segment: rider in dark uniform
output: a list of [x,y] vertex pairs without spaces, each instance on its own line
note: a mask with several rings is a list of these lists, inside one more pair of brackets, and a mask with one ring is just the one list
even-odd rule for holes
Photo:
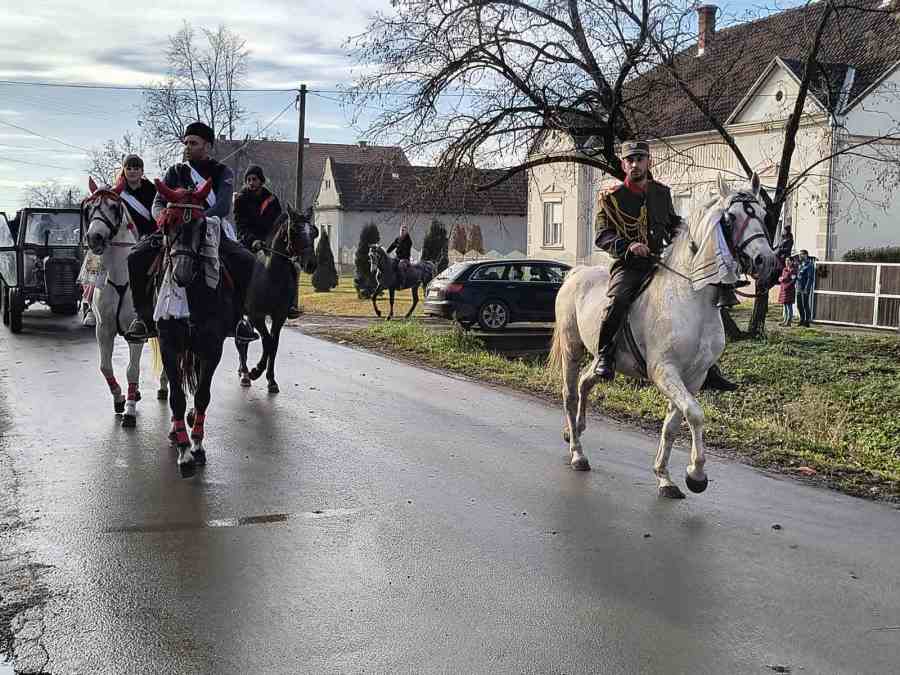
[[[274,225],[283,212],[278,198],[264,185],[266,180],[262,168],[256,165],[250,165],[245,173],[244,186],[235,198],[234,207],[235,222],[238,239],[243,246],[250,250],[256,240],[264,242],[273,234]],[[293,319],[301,316],[297,307],[297,293],[295,292],[287,317]]]
[[[213,179],[212,191],[215,195],[215,204],[204,211],[205,216],[215,216],[224,219],[231,210],[233,186],[233,174],[230,168],[209,157],[209,151],[215,141],[212,129],[202,122],[193,122],[186,127],[184,137],[186,162],[177,164],[169,168],[163,180],[171,188],[195,188],[204,179]],[[153,318],[153,298],[148,286],[149,269],[160,250],[162,233],[157,232],[146,238],[133,249],[128,258],[130,285],[136,311],[138,315],[126,334],[128,340],[138,342],[143,341],[156,334]],[[256,257],[237,242],[226,236],[224,227],[219,245],[219,254],[234,281],[238,307],[242,309],[244,295],[251,279]],[[249,323],[241,317],[235,329],[235,339],[241,341],[251,341],[258,338]],[[166,205],[164,198],[157,193],[153,206],[153,215],[157,217]],[[195,181],[194,172],[199,173],[200,181]]]
[[[615,375],[616,337],[641,286],[655,268],[655,259],[674,238],[681,224],[681,219],[675,211],[669,188],[649,176],[649,144],[643,141],[631,141],[622,144],[622,167],[626,175],[624,182],[600,195],[595,226],[596,244],[613,258],[607,295],[611,299],[603,314],[598,343],[598,354],[594,364],[594,373],[604,380],[612,380]],[[704,385],[713,388],[735,388],[713,366]]]
[[404,223],[400,228],[400,235],[391,243],[386,252],[389,254],[396,249],[397,270],[404,287],[406,285],[407,273],[410,263],[413,242],[408,232],[408,227]]

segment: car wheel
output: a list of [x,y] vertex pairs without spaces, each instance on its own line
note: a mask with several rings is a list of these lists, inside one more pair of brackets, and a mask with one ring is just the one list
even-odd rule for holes
[[24,310],[24,304],[20,299],[19,289],[10,289],[7,298],[9,305],[10,320],[9,327],[12,333],[17,333],[21,332],[22,326],[22,314]]
[[488,300],[478,309],[478,323],[483,330],[490,331],[495,331],[504,329],[508,324],[510,319],[509,310],[506,304],[498,300]]
[[9,290],[5,283],[0,282],[0,304],[2,304],[2,320],[4,325],[9,326],[10,321],[9,302],[8,296]]

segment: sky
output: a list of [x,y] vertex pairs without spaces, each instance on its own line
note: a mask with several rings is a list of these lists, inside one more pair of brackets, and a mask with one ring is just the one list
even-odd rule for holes
[[[34,86],[23,83],[89,84],[134,87],[165,77],[165,52],[169,37],[187,20],[196,29],[213,29],[222,24],[245,39],[250,53],[247,89],[295,89],[304,82],[311,91],[306,106],[306,136],[317,142],[353,143],[361,139],[359,131],[351,127],[350,112],[339,105],[336,89],[351,82],[352,64],[343,47],[348,37],[364,31],[368,16],[389,6],[388,0],[335,0],[327,3],[304,0],[270,0],[246,2],[198,0],[141,4],[95,0],[90,3],[76,3],[69,0],[6,0],[0,4],[0,23],[5,38],[0,42],[0,210],[11,216],[21,206],[24,185],[50,180],[86,186],[90,162],[88,151],[125,132],[139,132],[141,95],[139,91]],[[296,91],[242,93],[240,99],[250,112],[250,128],[266,126],[295,99]],[[291,106],[268,129],[288,141],[297,139],[298,115]]]

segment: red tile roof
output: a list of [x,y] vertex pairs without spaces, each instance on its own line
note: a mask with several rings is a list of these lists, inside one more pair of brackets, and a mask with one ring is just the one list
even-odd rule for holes
[[[718,119],[725,122],[775,56],[779,57],[799,76],[808,49],[825,6],[823,1],[784,11],[765,18],[717,30],[709,39],[703,55],[698,57],[695,46],[676,56],[676,64],[686,80]],[[812,91],[826,105],[835,105],[848,65],[856,70],[849,98],[850,103],[900,60],[900,35],[896,16],[877,11],[883,0],[858,0],[854,8],[843,8],[829,20],[819,54],[820,72]],[[702,113],[682,94],[666,71],[659,67],[629,83],[627,90],[628,118],[643,137],[662,138],[711,129]]]
[[476,186],[487,183],[502,175],[502,171],[493,170],[461,169],[452,175],[438,168],[421,166],[401,166],[389,167],[376,165],[364,166],[336,162],[332,164],[337,188],[340,194],[342,209],[361,211],[409,211],[421,213],[447,213],[526,216],[527,210],[527,178],[525,173],[520,173],[490,190],[478,192]]
[[[249,142],[218,140],[213,149],[213,156],[218,159],[232,155],[225,161],[235,173],[237,183],[242,184],[244,172],[249,165],[256,164],[262,167],[270,188],[283,199],[293,204],[295,193],[297,143],[284,141],[253,141]],[[326,157],[330,156],[341,162],[351,164],[371,164],[391,166],[410,164],[402,148],[390,146],[355,145],[319,143],[309,143],[304,147],[303,188],[303,210],[314,204],[320,185]]]

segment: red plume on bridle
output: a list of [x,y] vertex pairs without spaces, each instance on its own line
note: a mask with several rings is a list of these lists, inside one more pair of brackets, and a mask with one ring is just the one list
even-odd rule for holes
[[126,180],[124,175],[120,174],[120,175],[116,183],[112,188],[113,192],[119,195],[124,191],[126,184]]
[[155,182],[159,194],[167,201],[167,207],[159,215],[157,222],[161,229],[174,227],[188,222],[200,216],[205,205],[205,201],[212,187],[212,179],[207,179],[195,190],[183,188],[172,188],[157,178]]
[[98,188],[92,176],[89,176],[89,183],[88,181],[89,192],[92,194],[96,192]]

